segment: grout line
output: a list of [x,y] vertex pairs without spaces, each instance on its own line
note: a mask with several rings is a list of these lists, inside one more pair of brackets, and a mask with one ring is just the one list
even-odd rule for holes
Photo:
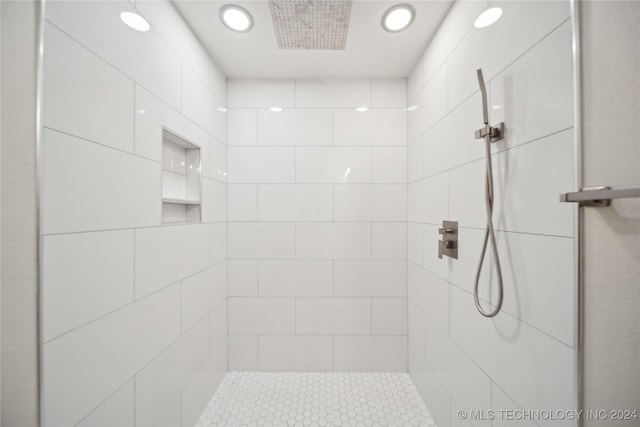
[[[327,258],[310,257],[306,258],[260,258],[260,261],[329,261],[336,260],[334,261],[355,262],[369,262],[373,261],[382,262],[389,262],[393,261],[400,262],[405,262],[408,260],[405,258],[387,258],[381,259],[361,258]],[[247,258],[232,258],[227,261],[247,261],[253,259]]]
[[207,326],[208,332],[207,336],[208,344],[208,354],[210,358],[213,354],[213,342],[211,338],[213,330],[212,327],[212,320],[213,314],[212,316],[213,308],[207,315],[208,319],[207,320]]
[[208,259],[209,261],[208,263],[211,267],[212,263],[213,253],[213,247],[212,249],[213,244],[213,240],[211,237],[213,231],[213,224],[209,222],[208,238],[209,236],[208,249],[209,255]]
[[255,262],[256,268],[256,278],[255,293],[255,297],[263,297],[260,293],[260,268],[261,260],[259,259],[254,260],[256,261],[249,261],[251,262]]
[[[173,47],[171,43],[164,37],[163,33],[156,29],[154,25],[151,26],[158,36],[180,61],[192,71],[201,82],[221,104],[225,104],[218,94],[216,92],[213,87],[209,86],[205,80],[190,64],[186,62],[186,58],[181,55],[181,51]],[[213,74],[216,75],[222,75],[217,65],[210,56],[206,47],[197,38],[196,43],[198,47],[205,52],[209,63],[215,70]],[[134,4],[134,8],[138,9],[138,0],[131,0]],[[227,85],[227,80],[225,77],[225,90]]]
[[445,115],[449,115],[450,111],[450,88],[449,81],[450,83],[449,72],[449,65],[448,63],[449,59],[447,58],[444,63],[443,66],[445,69],[445,79],[446,101],[446,106],[447,114]]
[[[537,142],[573,129],[575,127],[572,126],[554,131],[548,134],[543,135],[500,150],[491,153],[493,158],[503,153],[526,146],[532,143]],[[480,162],[485,160],[484,156],[469,160],[457,165],[426,175],[423,168],[423,175],[418,179],[408,182],[408,184],[414,184],[424,179],[426,179],[467,166],[474,163]]]
[[298,249],[297,244],[297,228],[298,222],[295,222],[293,223],[294,227],[294,259],[299,259]]
[[[345,182],[333,180],[329,180],[325,181],[299,181],[261,182],[258,184],[264,186],[283,186],[296,184],[305,185],[325,185],[348,186],[376,185],[383,186],[399,186],[408,184],[403,182],[377,182],[373,183],[366,181],[359,181]],[[204,177],[224,184],[235,185],[257,185],[255,181],[243,182],[236,181],[227,183],[210,177]],[[403,148],[398,146],[385,146],[384,148]],[[467,163],[470,163],[482,160],[482,158],[478,158]],[[357,146],[360,148],[366,149],[366,147]],[[307,147],[298,147],[297,148],[303,149]],[[323,148],[333,148],[331,147],[320,147]],[[290,149],[295,147],[286,147]],[[346,147],[350,149],[354,147]]]
[[332,291],[331,295],[332,297],[336,297],[335,292],[335,260],[331,260],[332,266]]
[[332,371],[335,372],[335,335],[332,335]]
[[[137,375],[148,367],[154,361],[178,342],[184,335],[180,335],[161,350],[147,363],[133,374],[133,375],[126,379],[122,385],[120,386],[112,393],[104,399],[76,424],[76,426],[94,412],[108,400],[124,387],[129,381],[134,381],[134,388],[135,386],[135,380]],[[210,315],[212,311],[218,307],[219,303],[210,311],[196,321],[191,327],[187,329],[187,332],[194,327],[206,317]],[[206,361],[196,369],[196,373],[189,378],[189,383],[206,363]],[[134,390],[134,409],[136,404],[135,395],[135,387]]]
[[137,425],[137,418],[136,416],[138,412],[137,411],[137,375],[133,375],[133,411],[134,415],[133,419],[134,423],[134,427]]
[[94,318],[52,338],[42,342],[43,345],[50,343],[62,337],[111,315],[132,305],[137,304],[141,301],[159,293],[165,291],[174,286],[180,285],[182,281],[193,277],[196,275],[200,274],[209,269],[220,265],[225,262],[224,260],[212,266],[209,266],[182,279],[167,285],[126,304],[118,307],[113,310],[103,314],[98,317]]
[[[363,105],[358,104],[354,104],[351,106],[326,106],[326,105],[302,107],[282,107],[283,110],[294,111],[313,111],[311,112],[320,111],[334,110],[345,111],[352,111],[356,108]],[[259,106],[231,107],[227,107],[229,111],[252,110],[256,110],[269,111],[270,106],[264,105]],[[369,110],[380,111],[404,111],[405,107],[384,106],[380,107],[369,107]],[[236,144],[240,146],[244,144]],[[255,143],[250,145],[256,145]]]
[[[543,335],[574,351],[574,347],[564,342],[550,334],[542,330],[525,320],[520,318],[503,308],[503,311],[506,315],[519,322],[526,325],[532,329]],[[473,294],[463,287],[445,278],[426,268],[409,261],[411,263],[444,282],[451,287],[463,292],[473,298]],[[437,322],[421,310],[420,311],[435,324],[442,333],[446,335],[445,331],[442,331]],[[479,298],[484,302],[491,305],[491,301],[487,301],[483,298]]]
[[[46,19],[46,23],[52,26],[86,50],[124,77],[140,87],[174,111],[179,114],[201,130],[211,136],[215,137],[204,127],[187,116],[182,114],[182,112],[173,105],[158,96],[150,89],[146,87],[140,82],[126,74],[119,68],[101,56],[81,41],[64,30],[50,20]],[[224,104],[220,98],[205,84],[212,95]],[[156,32],[169,48],[172,49],[170,45],[164,40],[160,34]],[[182,61],[182,57],[178,57]],[[201,77],[197,76],[202,81]]]
[[133,117],[132,119],[133,127],[132,125],[133,130],[133,134],[132,138],[133,144],[133,152],[135,155],[136,151],[136,142],[137,126],[138,122],[136,119],[136,111],[137,95],[136,84],[137,83],[133,82],[133,109],[132,113]]
[[298,173],[297,169],[298,161],[298,147],[296,146],[294,146],[294,165],[293,163],[294,169],[294,184],[298,183]]
[[450,338],[451,338],[451,328],[453,312],[452,307],[453,309],[452,302],[453,298],[452,297],[452,290],[451,286],[447,286],[447,299],[448,297],[447,306],[448,310],[447,323],[447,331],[446,336]]
[[185,62],[184,62],[181,57],[180,66],[179,95],[179,110],[182,114],[184,109],[183,106],[183,100],[184,90],[183,86],[184,78],[184,68]]
[[[229,369],[229,359],[230,361],[229,354],[229,320],[229,298],[227,295],[227,297],[224,302],[225,302],[226,306],[226,328],[224,338],[226,342],[226,360],[226,370],[228,373]],[[210,344],[213,345],[213,343]],[[215,306],[214,309],[215,311]]]
[[[134,152],[128,151],[112,146],[106,144],[64,131],[54,128],[46,126],[43,126],[43,129],[56,133],[69,136],[75,139],[94,144],[100,147],[112,150],[131,156],[138,159],[145,160],[150,162],[155,163],[160,165],[161,171],[167,171],[162,168],[162,160],[157,160],[147,157],[138,154]],[[216,177],[202,175],[202,179],[207,179],[223,184],[228,184],[224,181],[222,181]]]
[[369,299],[370,305],[370,335],[374,336],[373,335],[373,298],[371,298]]
[[447,185],[447,218],[451,218],[451,201],[452,197],[451,190],[451,173],[447,171],[446,175]]
[[255,116],[255,130],[256,128],[255,144],[249,145],[257,147],[261,145],[259,135],[261,134],[259,133],[260,127],[260,118],[259,109],[255,108],[256,109],[252,109]]
[[369,182],[366,184],[374,184],[373,179],[373,147],[371,146],[369,146],[369,168],[370,166],[369,175]]
[[256,222],[264,222],[259,218],[261,218],[260,213],[260,193],[262,184],[252,184],[254,185],[248,184],[252,187],[255,187],[255,196],[256,210],[255,214]]
[[[409,99],[409,94],[407,90],[407,96],[409,101],[415,101],[429,84],[433,81],[435,77],[443,66],[448,63],[451,56],[468,36],[473,30],[473,26],[470,26],[468,30],[455,45],[441,63],[411,99]],[[497,71],[494,77],[501,74],[519,60],[525,55],[558,29],[558,28],[571,19],[571,17],[568,17],[544,35],[532,45],[527,48],[512,61],[505,65],[503,69]],[[426,53],[426,50],[418,61],[417,65],[422,61]],[[416,66],[414,66],[414,71]]]
[[335,189],[336,185],[334,184],[331,185],[332,195],[331,199],[332,201],[332,215],[331,222],[334,223],[335,223],[336,213],[336,193]]
[[129,151],[116,147],[109,145],[77,135],[61,130],[48,126],[43,126],[43,129],[56,133],[64,135],[87,142],[92,143],[99,146],[104,148],[109,149],[141,159],[149,161],[154,163],[161,164],[161,161],[156,160],[136,154],[135,152]]
[[[332,336],[341,337],[370,337],[371,335],[367,333],[340,333],[336,334],[332,333],[300,333],[294,336],[298,337],[324,337],[324,338]],[[261,333],[258,335],[265,337],[294,337],[293,334],[279,333]],[[384,334],[380,334],[374,335],[377,337],[406,337],[406,334],[394,334],[386,333]],[[230,335],[234,336],[253,337],[257,335],[256,333],[235,333]]]
[[179,311],[180,331],[180,336],[182,336],[184,332],[183,329],[183,303],[182,305],[183,300],[182,296],[183,292],[183,283],[181,280],[179,283]]
[[136,251],[136,232],[134,228],[130,231],[132,232],[133,242],[133,278],[132,282],[133,284],[132,295],[133,299],[131,300],[136,301]]
[[373,229],[373,222],[370,222],[370,259],[372,260],[374,259],[373,254],[374,239],[373,236],[374,236]]
[[[407,234],[406,249],[405,280],[403,284],[405,293],[406,303],[406,313],[405,318],[407,330],[407,345],[406,360],[407,372],[410,372],[410,349],[409,338],[410,334],[409,325],[409,306],[410,302],[409,295],[409,256],[410,252],[409,243],[410,238],[409,233],[409,201],[410,197],[409,188],[410,164],[409,157],[409,110],[405,115],[405,147],[406,151],[405,162],[405,182],[407,194],[406,227]],[[405,81],[405,107],[409,107],[409,83],[408,78]],[[423,147],[419,147],[423,149],[420,152],[421,176],[424,175],[424,158]],[[424,254],[424,242],[422,242],[422,251]],[[420,236],[422,240],[423,240],[422,231],[421,229]]]
[[260,336],[259,334],[255,334],[256,346],[256,370],[259,371],[260,371],[260,365],[259,361],[260,361],[259,355],[260,347],[259,342],[260,342],[259,338]]
[[[135,374],[127,379],[105,398],[78,421],[74,425],[74,427],[78,425],[92,414],[101,406],[107,401],[114,396],[120,391],[131,381],[133,381],[134,391],[133,401],[134,405],[134,415],[135,413],[136,400],[135,397],[136,396],[135,389]],[[134,418],[134,427],[135,425],[135,416]]]
[[335,139],[336,141],[336,130],[335,121],[336,109],[332,107],[331,112],[332,112],[331,119],[332,139],[332,146],[336,146]]
[[[387,295],[381,296],[379,295],[370,294],[366,295],[357,295],[335,296],[334,297],[325,295],[321,296],[293,295],[280,295],[276,296],[272,295],[259,296],[259,298],[264,299],[291,299],[295,298],[317,300],[323,300],[330,299],[334,300],[339,299],[352,299],[361,300],[373,298],[376,299],[400,299],[407,298],[407,296],[397,294],[393,295]],[[258,298],[255,296],[243,295],[245,296],[230,296],[229,299],[253,299]]]
[[182,398],[182,389],[180,393],[176,398],[177,399],[179,399],[180,407],[180,421],[183,426],[184,417],[184,412]]
[[[106,229],[87,230],[79,231],[73,231],[53,233],[49,233],[42,235],[46,237],[57,236],[73,235],[80,234],[101,233],[117,231],[126,231],[130,230],[135,231],[140,230],[161,229],[169,227],[178,227],[201,226],[205,226],[211,224],[221,224],[225,221],[213,221],[215,222],[193,223],[170,223],[158,225],[154,225],[134,227],[129,227]],[[237,222],[243,222],[242,220]]]

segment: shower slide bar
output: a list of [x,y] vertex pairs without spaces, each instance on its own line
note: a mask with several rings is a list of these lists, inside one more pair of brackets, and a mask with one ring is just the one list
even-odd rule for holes
[[582,191],[565,193],[560,194],[560,202],[578,202],[581,206],[602,207],[610,206],[612,199],[631,198],[640,198],[640,188],[616,189],[606,186],[601,186],[597,187],[586,187],[581,190]]

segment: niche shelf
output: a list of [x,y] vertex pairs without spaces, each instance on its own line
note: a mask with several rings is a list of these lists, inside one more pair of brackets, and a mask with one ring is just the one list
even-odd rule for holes
[[169,130],[163,128],[162,137],[162,224],[169,224],[201,222],[201,157],[200,148]]

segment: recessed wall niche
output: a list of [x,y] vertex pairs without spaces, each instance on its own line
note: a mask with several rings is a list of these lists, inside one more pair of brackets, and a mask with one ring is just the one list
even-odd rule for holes
[[163,129],[162,150],[162,224],[201,222],[201,175],[200,148],[167,129]]

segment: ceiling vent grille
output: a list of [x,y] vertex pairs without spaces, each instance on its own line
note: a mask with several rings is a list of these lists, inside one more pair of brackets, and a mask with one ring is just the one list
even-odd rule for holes
[[334,50],[344,50],[346,45],[352,0],[269,0],[270,8],[276,37],[279,49]]

